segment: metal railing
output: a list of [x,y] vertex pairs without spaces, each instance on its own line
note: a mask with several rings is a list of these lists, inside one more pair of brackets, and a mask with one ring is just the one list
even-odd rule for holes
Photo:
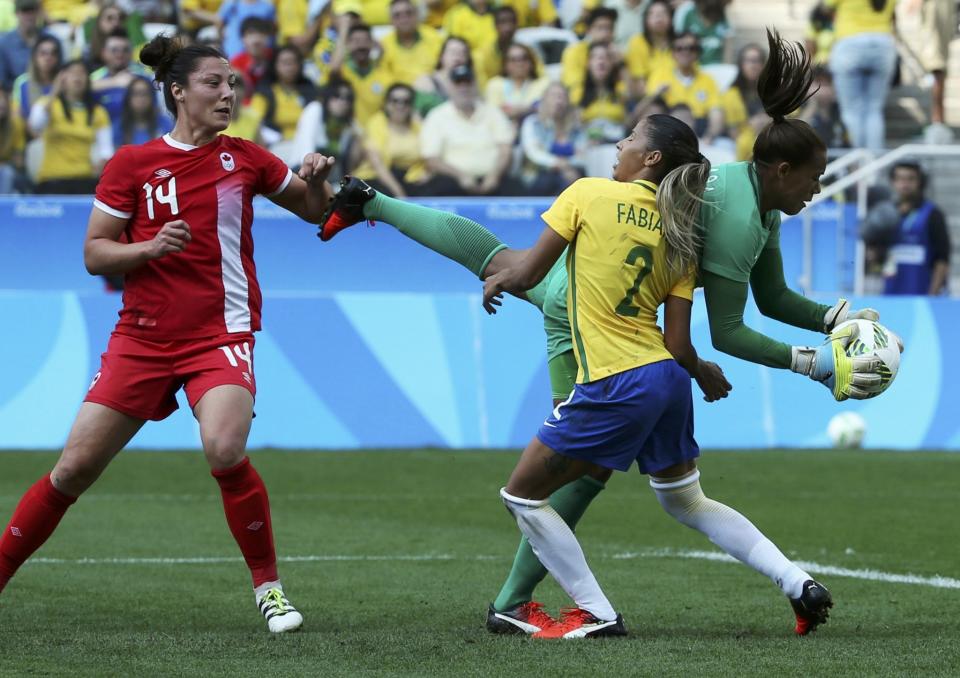
[[[803,232],[803,265],[800,285],[805,289],[809,289],[812,281],[813,242],[812,207],[833,198],[852,186],[857,186],[857,214],[858,228],[867,215],[867,189],[874,183],[878,173],[904,158],[960,157],[960,145],[941,146],[920,144],[905,144],[874,159],[872,153],[863,149],[854,150],[829,164],[823,176],[836,176],[842,171],[860,162],[866,163],[825,187],[810,201],[801,213]],[[862,239],[858,237],[854,257],[854,294],[864,294],[864,274],[865,249]],[[838,226],[838,262],[845,258],[843,229]]]

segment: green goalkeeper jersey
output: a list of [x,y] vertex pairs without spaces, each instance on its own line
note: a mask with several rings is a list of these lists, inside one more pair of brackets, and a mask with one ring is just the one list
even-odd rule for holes
[[791,346],[754,331],[743,324],[743,312],[746,304],[748,283],[758,307],[764,315],[804,329],[823,331],[827,306],[816,303],[790,290],[785,283],[780,248],[780,211],[773,210],[760,214],[761,188],[755,166],[751,162],[721,164],[711,170],[700,215],[703,241],[699,278],[704,289],[713,344],[718,350],[743,359],[777,368],[790,368],[792,356]]
[[705,190],[700,222],[703,229],[703,247],[700,269],[734,281],[748,283],[754,267],[764,250],[779,249],[780,211],[774,210],[761,215],[759,209],[759,182],[752,163],[740,162],[720,165],[712,169]]

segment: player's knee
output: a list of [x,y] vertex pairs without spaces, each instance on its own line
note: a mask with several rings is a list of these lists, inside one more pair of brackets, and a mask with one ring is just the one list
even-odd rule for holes
[[55,488],[71,496],[78,496],[87,490],[97,479],[102,471],[101,465],[75,458],[73,459],[60,459],[50,474],[51,482]]
[[653,489],[660,504],[667,513],[684,524],[689,524],[694,516],[707,500],[701,489],[699,481],[700,473],[698,469],[679,479],[663,479],[651,477],[650,484]]
[[246,436],[232,435],[225,433],[207,436],[204,440],[204,452],[210,466],[214,469],[223,469],[232,467],[241,462],[246,455]]

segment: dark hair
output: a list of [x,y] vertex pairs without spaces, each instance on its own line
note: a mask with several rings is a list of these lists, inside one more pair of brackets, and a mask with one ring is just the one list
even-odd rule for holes
[[349,120],[353,120],[355,108],[355,94],[352,85],[347,81],[336,75],[330,79],[321,94],[321,103],[325,122],[330,120],[329,109],[329,103],[339,91],[348,90],[350,94],[350,104],[347,116]]
[[515,22],[518,22],[518,16],[516,10],[513,6],[509,5],[500,5],[494,9],[493,14],[495,22],[498,14],[510,14]]
[[[66,63],[62,66],[61,71],[78,65],[83,68],[86,74],[86,86],[82,98],[82,102],[87,113],[87,126],[92,125],[93,121],[94,112],[97,105],[93,94],[89,77],[89,70],[85,62],[80,59],[74,59]],[[58,98],[62,106],[66,119],[72,122],[72,105],[68,101],[64,92],[61,92]]]
[[833,23],[833,12],[822,3],[824,2],[818,2],[810,12],[809,21],[812,28],[816,31],[820,31],[831,28]]
[[507,54],[509,50],[517,47],[523,50],[530,64],[530,79],[535,80],[540,77],[537,57],[535,52],[530,46],[517,42],[511,42],[503,52],[503,56],[500,75],[506,78],[507,74]]
[[41,45],[49,43],[55,46],[56,58],[56,62],[50,75],[50,82],[52,83],[61,66],[63,58],[62,46],[59,40],[51,35],[41,35],[34,44],[31,50],[31,56],[27,71],[28,77],[28,98],[30,105],[34,102],[43,94],[37,80],[38,74],[35,65],[35,59]]
[[89,61],[95,65],[100,63],[100,56],[107,37],[101,30],[100,26],[100,22],[104,14],[112,10],[117,11],[120,16],[120,23],[123,24],[127,18],[126,12],[116,4],[105,4],[97,14],[90,36],[87,55],[88,54]]
[[701,43],[700,36],[692,32],[688,31],[684,31],[678,34],[674,34],[671,40],[671,46],[677,42],[682,39],[687,38],[693,38],[696,42],[696,48],[698,52],[702,52],[702,47]]
[[663,226],[663,236],[668,246],[667,261],[674,271],[685,272],[698,261],[700,240],[696,225],[711,167],[709,160],[700,153],[698,137],[690,127],[675,117],[663,114],[653,114],[646,118],[646,139],[648,151],[659,150],[662,157],[660,165],[663,174],[658,187],[656,199]]
[[448,45],[452,42],[459,42],[466,46],[466,52],[467,54],[466,63],[473,71],[473,64],[472,55],[469,43],[462,38],[450,35],[446,38],[442,44],[441,48],[438,53],[437,62],[435,70],[439,70],[441,68],[443,55]]
[[667,10],[670,18],[667,35],[667,39],[672,43],[674,37],[673,20],[673,9],[668,0],[651,0],[643,12],[642,24],[644,37],[649,45],[653,48],[653,41],[651,36],[647,27],[647,19],[652,7],[656,5],[661,5]]
[[267,35],[272,35],[275,30],[274,24],[271,20],[256,16],[249,16],[241,22],[240,29],[240,33],[241,37],[250,32],[255,32]]
[[184,46],[179,38],[171,38],[161,33],[144,46],[140,53],[140,62],[154,70],[155,75],[154,80],[163,93],[165,105],[174,117],[177,118],[177,105],[172,93],[172,86],[174,82],[184,88],[188,87],[189,75],[197,69],[197,63],[202,59],[211,57],[226,60],[222,52],[217,48],[206,45],[195,45]]
[[348,30],[347,35],[348,38],[356,33],[361,32],[367,33],[372,35],[372,30],[370,26],[364,23],[353,24]]
[[111,38],[117,38],[125,40],[130,41],[130,36],[128,31],[123,26],[119,26],[111,30],[104,38],[104,47],[107,41]]
[[880,12],[884,9],[886,5],[888,0],[870,0],[871,5],[872,9],[876,12]]
[[824,143],[809,124],[801,120],[786,117],[804,104],[816,91],[810,91],[814,73],[810,67],[810,58],[799,43],[791,43],[783,40],[778,32],[767,29],[769,56],[757,84],[758,94],[764,110],[773,120],[759,133],[753,148],[753,156],[758,165],[783,161],[795,166],[808,162],[815,151],[826,150]]
[[413,106],[416,93],[414,89],[409,84],[397,82],[389,86],[385,93],[384,100],[384,106],[394,93],[401,91],[407,92],[410,96],[411,100],[411,104],[408,116],[412,120],[414,110]]
[[[274,52],[264,77],[265,83],[272,84],[278,81],[276,65],[281,55],[285,53],[290,53],[295,56],[299,65],[298,77],[295,85],[313,84],[303,73],[304,58],[302,53],[296,46],[291,43],[286,44],[277,48]],[[312,96],[307,98],[313,98]]]
[[702,18],[713,24],[717,23],[725,19],[725,0],[695,0],[696,10]]
[[156,138],[159,125],[159,112],[153,88],[149,81],[141,77],[134,77],[126,89],[124,96],[120,119],[121,139],[121,145],[131,143],[137,122],[131,104],[133,91],[140,82],[150,91],[150,106],[147,123],[148,128],[151,138]]
[[903,159],[894,163],[889,170],[889,179],[894,180],[896,170],[901,169],[906,169],[915,172],[919,178],[921,194],[925,190],[927,181],[927,175],[919,161],[912,159]]
[[765,63],[767,55],[765,51],[759,44],[753,43],[748,43],[739,50],[737,57],[737,64],[738,70],[736,78],[732,84],[732,88],[736,89],[741,95],[748,118],[759,112],[762,108],[757,89],[757,83],[748,81],[744,73],[743,66],[743,61],[748,51],[758,51]]
[[588,56],[581,99],[578,105],[579,108],[585,109],[598,100],[602,92],[606,91],[613,95],[616,95],[616,90],[620,77],[616,67],[611,68],[610,72],[602,83],[597,83],[593,78],[590,72],[589,61],[589,55],[596,49],[602,48],[609,51],[609,43],[605,42],[597,42],[591,44],[588,49]]
[[595,8],[588,13],[585,22],[586,28],[588,29],[599,19],[605,18],[615,23],[618,17],[618,13],[616,9],[601,6]]

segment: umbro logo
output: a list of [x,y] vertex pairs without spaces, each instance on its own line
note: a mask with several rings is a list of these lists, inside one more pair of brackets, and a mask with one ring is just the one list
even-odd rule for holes
[[160,169],[155,171],[155,175],[162,178],[166,178],[172,175],[171,171],[167,169]]
[[246,529],[252,531],[256,531],[260,529],[265,523],[261,521],[254,521],[248,525]]
[[22,537],[22,534],[19,528],[15,526],[11,526],[11,532],[13,536],[18,537]]

